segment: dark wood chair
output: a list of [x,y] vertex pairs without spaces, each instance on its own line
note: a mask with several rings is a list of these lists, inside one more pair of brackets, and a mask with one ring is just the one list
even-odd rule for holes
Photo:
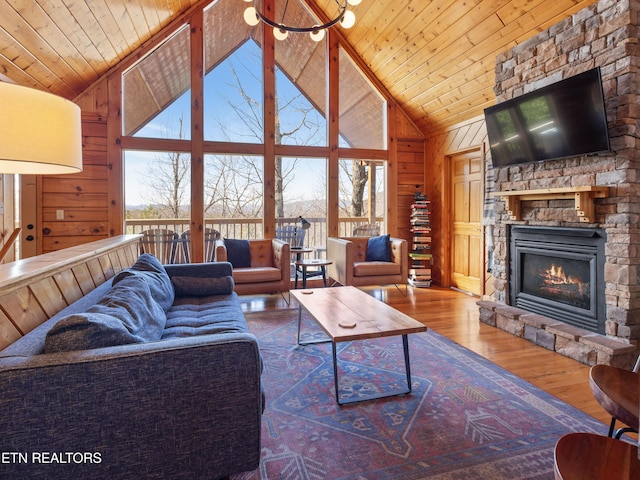
[[[606,365],[595,365],[591,367],[589,377],[590,388],[595,398],[606,411],[612,416],[608,436],[618,439],[626,432],[638,432],[640,402],[639,398],[640,382],[640,374],[638,373],[639,359],[632,371]],[[617,421],[621,422],[626,427],[621,427],[616,430],[615,426]]]
[[640,478],[640,460],[638,456],[638,446],[608,437],[591,433],[571,433],[559,438],[554,449],[554,474],[556,480],[592,480],[603,479],[630,480]]

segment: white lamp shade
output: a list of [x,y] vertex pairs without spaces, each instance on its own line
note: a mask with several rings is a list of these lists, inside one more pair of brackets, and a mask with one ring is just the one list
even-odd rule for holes
[[354,13],[350,10],[347,10],[344,15],[343,19],[340,23],[342,27],[347,29],[352,27],[355,23],[356,18]]
[[361,0],[347,0],[347,1],[350,5],[355,6],[361,3]]
[[243,16],[246,23],[250,26],[257,26],[260,21],[260,19],[257,14],[256,8],[252,6],[245,9],[244,12]]
[[52,94],[33,89],[0,81],[0,174],[61,174],[82,172],[82,141],[80,108],[72,102]]
[[310,32],[310,36],[313,41],[318,42],[322,41],[324,39],[325,35],[325,31],[324,29],[320,29],[315,31]]
[[288,31],[281,29],[277,28],[273,28],[273,34],[276,39],[281,41],[286,39],[288,36]]

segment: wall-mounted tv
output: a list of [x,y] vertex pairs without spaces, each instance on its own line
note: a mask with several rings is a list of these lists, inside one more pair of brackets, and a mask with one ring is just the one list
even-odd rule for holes
[[598,67],[585,72],[549,85],[485,109],[485,116],[493,166],[497,167],[583,155],[595,154],[610,151],[610,146],[600,69]]

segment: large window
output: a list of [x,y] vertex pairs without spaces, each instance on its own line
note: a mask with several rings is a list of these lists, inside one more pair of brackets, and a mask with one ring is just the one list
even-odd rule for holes
[[[185,25],[123,74],[123,133],[126,149],[124,166],[127,231],[140,231],[151,225],[169,225],[181,235],[195,222],[223,237],[260,238],[277,227],[298,222],[300,215],[312,223],[305,244],[312,247],[324,245],[330,232],[347,235],[359,224],[373,222],[385,230],[386,105],[384,100],[342,49],[338,53],[339,83],[329,85],[328,38],[316,43],[307,35],[291,33],[285,41],[274,41],[270,28],[246,26],[242,13],[247,4],[238,0],[217,0],[196,15],[202,15],[202,30]],[[317,22],[301,0],[289,0],[289,11],[306,21]],[[339,111],[332,115],[339,127],[329,132],[329,99],[339,95]],[[335,146],[351,150],[348,160],[340,160]],[[191,72],[198,57],[204,52],[202,70]],[[262,63],[274,53],[271,66]],[[328,225],[328,219],[338,219],[338,224]],[[329,199],[330,190],[337,198]]]

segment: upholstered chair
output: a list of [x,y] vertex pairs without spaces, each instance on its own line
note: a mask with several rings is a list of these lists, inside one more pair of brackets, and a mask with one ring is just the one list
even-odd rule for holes
[[[290,245],[282,240],[274,239],[254,239],[243,241],[228,239],[221,239],[216,241],[215,261],[231,261],[233,268],[234,290],[240,295],[280,293],[288,292],[290,288]],[[228,247],[237,250],[228,252]],[[241,251],[238,253],[238,244]]]
[[378,237],[329,237],[327,243],[327,258],[333,262],[328,267],[329,277],[341,285],[360,286],[395,284],[396,286],[405,284],[405,294],[408,277],[408,253],[406,240],[388,236],[389,257],[385,259],[380,257],[372,259],[371,242],[379,242],[387,236]]

